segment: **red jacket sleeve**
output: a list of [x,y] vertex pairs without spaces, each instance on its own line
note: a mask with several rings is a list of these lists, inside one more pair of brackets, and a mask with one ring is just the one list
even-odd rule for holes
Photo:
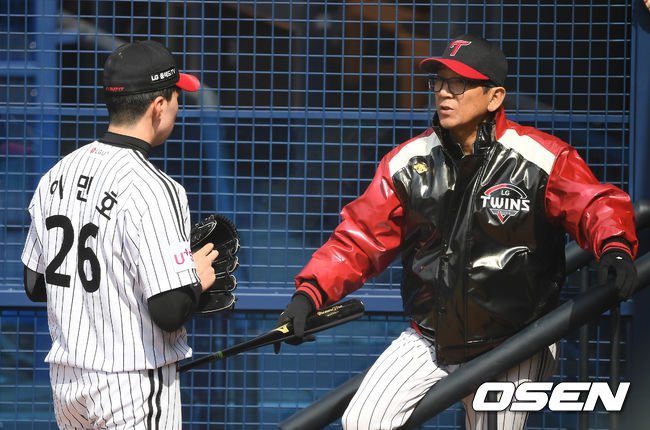
[[383,158],[372,182],[363,194],[343,208],[340,215],[342,220],[325,244],[314,253],[310,261],[295,279],[298,292],[308,295],[319,308],[336,302],[348,294],[360,288],[366,280],[380,273],[389,266],[399,252],[401,241],[403,217],[403,208],[397,196],[389,173],[387,157]]
[[636,255],[638,244],[636,235],[634,210],[628,194],[613,185],[600,183],[574,148],[570,147],[557,156],[549,178],[546,194],[546,211],[549,218],[559,221],[571,237],[575,239],[581,248],[591,251],[599,260],[604,242],[612,237],[623,238],[629,243],[632,257]]

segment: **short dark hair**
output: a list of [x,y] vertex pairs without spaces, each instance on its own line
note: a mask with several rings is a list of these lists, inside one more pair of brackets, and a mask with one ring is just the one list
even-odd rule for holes
[[166,88],[155,91],[133,94],[117,94],[106,92],[104,93],[105,101],[109,116],[109,123],[116,125],[127,125],[132,124],[141,118],[151,103],[156,97],[161,96],[170,101],[175,91],[181,91],[175,86]]

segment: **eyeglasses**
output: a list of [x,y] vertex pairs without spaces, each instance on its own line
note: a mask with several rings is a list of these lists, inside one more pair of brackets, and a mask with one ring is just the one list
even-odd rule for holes
[[437,76],[432,76],[428,78],[427,82],[429,90],[436,92],[440,92],[443,88],[443,84],[447,82],[447,88],[450,93],[454,95],[462,95],[466,90],[468,85],[473,86],[479,85],[477,86],[493,87],[494,85],[489,81],[471,80],[460,77],[444,78]]

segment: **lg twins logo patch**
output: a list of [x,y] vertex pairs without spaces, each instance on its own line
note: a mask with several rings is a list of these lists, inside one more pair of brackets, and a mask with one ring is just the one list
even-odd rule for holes
[[482,208],[487,208],[490,213],[497,217],[503,225],[510,217],[515,216],[521,212],[526,213],[530,211],[530,201],[525,193],[519,188],[511,184],[500,184],[491,187],[484,192],[480,197],[482,202]]

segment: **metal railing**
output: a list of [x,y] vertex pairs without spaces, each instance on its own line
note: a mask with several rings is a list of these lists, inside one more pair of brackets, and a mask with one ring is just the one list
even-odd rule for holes
[[[588,288],[589,280],[587,270],[582,270],[580,295],[566,301],[495,348],[468,362],[461,368],[435,384],[421,400],[402,429],[406,430],[417,427],[472,393],[481,385],[529,358],[540,350],[562,338],[572,331],[582,327],[591,320],[609,309],[613,309],[612,352],[610,376],[618,380],[618,356],[616,352],[619,339],[620,300],[612,282],[593,288]],[[297,430],[307,428],[322,428],[341,417],[350,400],[358,388],[367,370],[360,373],[279,424],[279,430]],[[574,241],[566,245],[566,275],[588,266],[593,258],[592,254],[580,248]],[[650,253],[646,253],[634,261],[638,274],[636,293],[650,284]],[[634,204],[637,232],[650,225],[650,201],[641,201]],[[580,377],[586,378],[586,348],[581,353],[581,366]],[[617,426],[616,414],[610,414],[610,429],[615,430]],[[581,418],[580,429],[587,428],[588,422]],[[583,327],[581,336],[586,337]]]

